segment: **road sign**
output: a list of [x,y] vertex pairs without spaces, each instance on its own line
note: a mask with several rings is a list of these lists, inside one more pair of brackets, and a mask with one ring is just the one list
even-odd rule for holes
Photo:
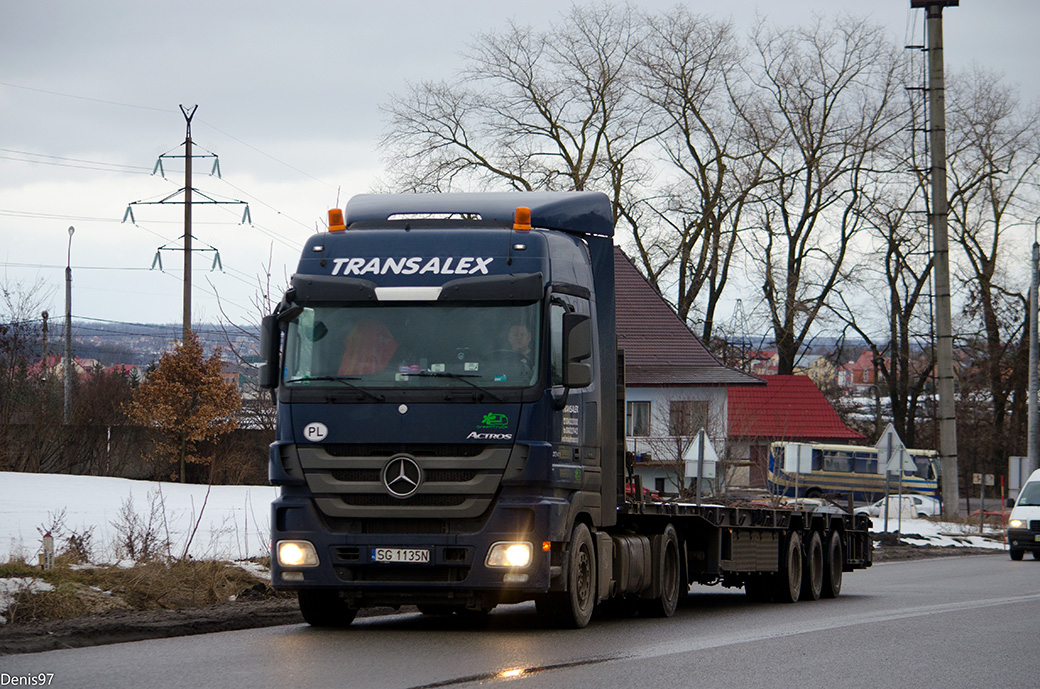
[[718,456],[706,434],[702,429],[688,447],[683,457],[685,465],[685,477],[690,478],[699,477],[698,464],[703,466],[703,478],[716,479],[716,468],[718,460]]
[[913,472],[917,470],[916,465],[906,449],[898,433],[890,422],[875,445],[878,453],[878,473],[899,473],[900,469]]
[[784,443],[784,458],[783,471],[792,474],[808,474],[812,472],[812,449],[810,445],[799,443]]

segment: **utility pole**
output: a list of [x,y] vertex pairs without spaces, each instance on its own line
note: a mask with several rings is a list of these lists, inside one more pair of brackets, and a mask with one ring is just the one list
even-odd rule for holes
[[931,149],[931,167],[930,174],[932,211],[930,215],[933,238],[937,355],[936,373],[939,398],[939,448],[942,476],[943,511],[947,517],[956,517],[959,512],[959,481],[957,449],[955,385],[953,369],[951,286],[949,261],[947,169],[946,164],[944,71],[942,28],[942,12],[945,7],[957,7],[960,0],[911,0],[911,8],[925,8],[928,61],[929,140]]
[[68,246],[67,265],[65,273],[65,325],[64,370],[64,399],[63,422],[65,426],[70,423],[71,409],[72,354],[71,341],[71,297],[72,293],[71,246],[72,238],[75,230],[72,225],[68,229],[69,239]]
[[[213,173],[220,177],[219,160],[215,154],[196,156],[192,153],[193,143],[191,133],[191,122],[199,105],[194,105],[189,108],[179,105],[186,123],[186,133],[183,158],[185,162],[184,187],[158,201],[136,201],[129,204],[123,219],[136,223],[133,212],[134,205],[177,204],[184,204],[184,225],[183,248],[164,246],[158,248],[152,267],[162,269],[161,250],[178,250],[184,252],[183,260],[182,333],[182,341],[186,341],[191,331],[192,285],[191,273],[192,269],[192,252],[209,251],[215,254],[213,268],[222,267],[218,250],[211,246],[204,248],[194,248],[192,230],[192,209],[194,205],[203,204],[221,205],[226,204],[237,204],[245,207],[241,223],[251,222],[248,203],[238,200],[217,200],[192,187],[192,163],[194,157],[209,157],[214,158]],[[183,156],[161,154],[152,173],[158,172],[164,176],[163,158],[178,158]],[[179,194],[183,194],[183,200],[177,201],[172,200]],[[193,200],[193,192],[204,200]]]
[[1038,287],[1040,287],[1040,244],[1037,240],[1037,226],[1040,222],[1040,216],[1034,224],[1034,243],[1032,249],[1032,273],[1029,294],[1029,349],[1028,436],[1026,465],[1023,469],[1022,476],[1028,476],[1040,466],[1040,419],[1038,419],[1038,393],[1040,393],[1040,341],[1038,341]]

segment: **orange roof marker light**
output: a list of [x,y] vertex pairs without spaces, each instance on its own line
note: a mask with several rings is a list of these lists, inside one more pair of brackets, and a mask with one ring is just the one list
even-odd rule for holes
[[335,208],[328,211],[329,226],[328,228],[329,232],[340,232],[345,231],[346,227],[344,221],[344,217],[342,209]]
[[531,222],[531,210],[527,207],[517,207],[515,211],[513,230],[528,231],[532,229]]

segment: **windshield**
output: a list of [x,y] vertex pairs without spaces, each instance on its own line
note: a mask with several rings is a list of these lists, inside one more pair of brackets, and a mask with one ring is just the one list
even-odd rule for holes
[[1016,502],[1016,506],[1040,506],[1040,482],[1033,481],[1025,484]]
[[471,302],[459,303],[427,302],[378,303],[307,307],[289,324],[285,349],[284,382],[293,387],[349,383],[350,387],[403,389],[420,388],[482,388],[526,387],[537,383],[540,304]]

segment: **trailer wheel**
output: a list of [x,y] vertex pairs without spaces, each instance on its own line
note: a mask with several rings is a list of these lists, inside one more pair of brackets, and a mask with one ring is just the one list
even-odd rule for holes
[[802,581],[801,600],[818,600],[821,594],[824,576],[824,553],[821,538],[819,532],[813,531],[806,546]]
[[823,586],[821,592],[823,598],[835,598],[839,596],[842,587],[843,565],[843,546],[840,532],[835,531],[830,534],[824,556]]
[[333,590],[298,590],[299,609],[306,622],[312,626],[319,627],[347,627],[352,623],[358,612],[357,608],[350,606]]
[[577,629],[584,628],[590,621],[596,601],[596,584],[597,576],[595,552],[593,541],[587,525],[579,523],[573,528],[568,558],[567,589],[562,592],[553,592],[536,600],[538,614],[554,626]]
[[674,528],[670,523],[665,529],[660,539],[660,550],[657,556],[654,568],[657,579],[659,595],[652,599],[642,601],[641,612],[644,616],[661,617],[669,617],[673,616],[677,608],[681,585],[681,564],[679,552],[679,541]]
[[774,580],[774,598],[777,602],[792,603],[799,601],[802,584],[802,567],[803,561],[801,549],[801,538],[798,532],[792,531],[788,536],[785,547],[781,554],[780,569]]

